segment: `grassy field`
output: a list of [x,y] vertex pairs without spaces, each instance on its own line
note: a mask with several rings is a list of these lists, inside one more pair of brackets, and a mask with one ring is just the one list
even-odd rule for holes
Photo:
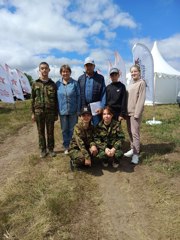
[[[97,225],[100,212],[99,207],[101,200],[98,194],[97,186],[93,180],[93,176],[84,172],[76,172],[72,174],[69,169],[69,164],[66,157],[62,154],[52,159],[48,158],[44,161],[40,160],[39,156],[35,154],[30,154],[25,161],[23,169],[4,185],[0,191],[0,239],[32,240],[40,240],[87,239],[101,239],[101,224]],[[180,108],[176,105],[166,105],[162,106],[156,106],[155,111],[156,119],[162,121],[161,125],[150,126],[145,123],[154,116],[154,109],[150,106],[146,106],[145,108],[141,131],[142,141],[142,151],[141,153],[142,165],[146,165],[151,169],[165,175],[168,179],[178,176],[180,171],[180,163],[179,159],[180,153]],[[4,142],[6,138],[16,134],[21,127],[28,124],[31,125],[30,115],[30,101],[16,103],[16,109],[11,105],[5,104],[0,102],[0,145]],[[59,128],[56,132],[56,143],[60,144]],[[127,141],[124,148],[128,148]],[[123,130],[126,126],[123,122]]]
[[11,135],[15,134],[21,128],[25,125],[31,122],[30,102],[31,101],[16,101],[15,104],[9,104],[1,102],[0,103],[0,130],[1,128],[0,137],[0,142],[1,144],[4,140],[6,138]]

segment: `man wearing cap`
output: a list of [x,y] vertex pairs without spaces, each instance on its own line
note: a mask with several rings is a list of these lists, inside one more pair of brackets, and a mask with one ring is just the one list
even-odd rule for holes
[[84,106],[81,111],[80,116],[80,121],[75,125],[74,132],[71,143],[70,142],[69,152],[71,169],[85,165],[86,166],[91,166],[91,161],[93,157],[97,155],[98,151],[95,145],[94,140],[94,131],[95,127],[91,124],[91,120],[92,116],[90,108],[86,106]]
[[127,99],[126,88],[124,84],[119,81],[118,80],[120,76],[120,72],[118,68],[114,67],[112,67],[109,73],[112,83],[109,84],[106,88],[106,95],[107,93],[106,100],[106,105],[108,105],[111,109],[113,113],[113,118],[118,121],[120,121],[125,118],[125,117],[127,114]]
[[97,73],[97,71],[94,71],[95,67],[95,63],[93,59],[89,57],[87,57],[84,63],[85,73],[79,77],[78,82],[79,82],[81,98],[81,107],[83,107],[91,103],[98,102],[100,103],[100,107],[96,110],[97,115],[93,116],[92,120],[93,124],[93,125],[97,125],[100,122],[101,118],[101,114],[102,110],[105,106],[106,102],[106,88],[104,78],[102,75]]

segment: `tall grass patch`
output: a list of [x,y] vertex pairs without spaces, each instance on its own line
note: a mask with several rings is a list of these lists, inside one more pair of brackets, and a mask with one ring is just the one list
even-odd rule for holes
[[[16,176],[14,180],[9,182],[0,194],[0,233],[1,239],[7,239],[3,236],[8,232],[9,236],[15,236],[18,240],[47,239],[88,239],[89,234],[95,237],[97,232],[93,227],[89,228],[94,224],[90,220],[93,216],[94,212],[94,208],[96,208],[99,200],[97,198],[93,200],[93,196],[96,191],[96,186],[93,182],[90,175],[83,172],[77,172],[73,173],[69,172],[69,165],[66,157],[57,157],[52,161],[50,158],[43,161],[36,157],[37,164],[34,164],[35,160],[35,155],[33,158],[33,166],[31,163],[32,158],[29,159],[29,164],[25,170]],[[76,230],[76,223],[80,223],[84,219]]]
[[31,121],[30,101],[31,100],[27,100],[25,101],[16,101],[15,104],[11,104],[0,102],[0,130],[1,128],[0,135],[0,143],[2,143],[6,137],[16,133],[18,132],[18,130],[28,123],[32,122]]

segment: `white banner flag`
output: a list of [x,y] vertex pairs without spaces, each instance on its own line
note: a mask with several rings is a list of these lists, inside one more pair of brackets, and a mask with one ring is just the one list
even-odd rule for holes
[[28,93],[30,94],[31,92],[31,87],[28,79],[24,73],[17,69],[16,68],[19,78],[23,91],[23,92]]
[[7,74],[4,68],[0,64],[0,97],[1,101],[8,103],[14,103],[14,100],[10,84],[8,79],[7,78]]
[[108,66],[107,73],[107,77],[105,79],[105,84],[106,86],[110,84],[111,82],[110,75],[109,74],[110,70],[112,67],[112,62],[111,64],[110,60],[108,60]]
[[134,64],[136,64],[140,66],[141,72],[141,77],[146,83],[146,102],[153,103],[154,105],[154,64],[152,55],[149,49],[144,45],[140,43],[138,43],[134,45],[132,49],[133,56],[133,60]]
[[18,74],[16,70],[17,69],[11,69],[6,63],[5,65],[5,69],[8,75],[9,82],[11,83],[11,87],[14,95],[17,99],[25,100],[24,99],[22,88],[19,80]]
[[122,83],[126,85],[126,69],[125,64],[119,53],[117,51],[114,53],[115,57],[114,67],[118,68],[120,70],[121,74],[120,78],[119,78]]

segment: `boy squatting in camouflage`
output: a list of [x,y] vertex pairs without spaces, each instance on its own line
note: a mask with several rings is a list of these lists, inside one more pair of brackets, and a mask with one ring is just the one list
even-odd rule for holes
[[85,128],[82,120],[81,120],[75,125],[73,137],[71,142],[70,145],[69,151],[69,155],[75,166],[80,166],[84,165],[85,159],[91,159],[91,161],[93,157],[91,153],[90,152],[90,147],[95,146],[93,139],[95,128],[90,123],[89,126],[86,128]]
[[56,85],[50,78],[46,81],[42,81],[40,78],[33,83],[32,88],[32,112],[35,116],[35,120],[37,124],[37,126],[39,137],[39,147],[42,151],[46,151],[45,125],[46,126],[47,132],[47,146],[49,150],[49,151],[53,151],[54,147],[54,123],[58,118],[58,113],[57,92]]
[[122,144],[125,137],[121,127],[121,123],[112,119],[112,120],[109,126],[106,126],[102,120],[96,128],[96,130],[94,140],[96,147],[97,145],[98,151],[97,158],[103,161],[108,162],[109,158],[105,153],[105,149],[114,147],[116,149],[115,154],[112,160],[115,162],[119,163],[119,162],[123,155],[122,148]]

